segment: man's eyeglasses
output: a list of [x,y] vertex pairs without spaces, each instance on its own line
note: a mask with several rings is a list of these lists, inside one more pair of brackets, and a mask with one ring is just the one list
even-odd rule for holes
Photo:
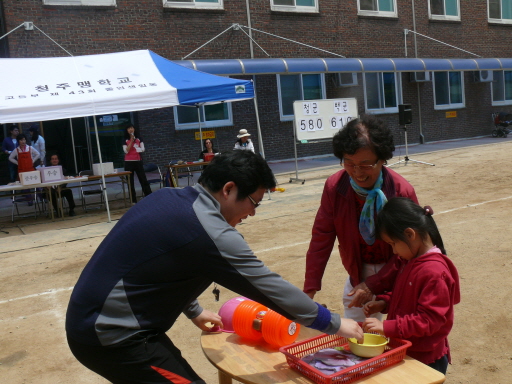
[[352,164],[347,163],[342,160],[340,163],[346,170],[352,170],[369,171],[373,170],[378,164],[380,160],[376,160],[378,161],[374,164],[372,165],[361,165],[357,166]]
[[254,206],[255,209],[259,207],[262,204],[260,203],[256,203],[256,201],[249,195],[247,196],[248,198]]

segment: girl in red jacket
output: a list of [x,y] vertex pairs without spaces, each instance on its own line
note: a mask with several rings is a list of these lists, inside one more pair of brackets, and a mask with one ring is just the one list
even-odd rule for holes
[[447,336],[452,329],[454,316],[454,305],[460,302],[459,276],[454,265],[445,254],[442,238],[432,216],[433,212],[430,207],[423,208],[406,198],[394,198],[389,200],[377,217],[376,230],[378,236],[392,247],[394,253],[401,257],[397,260],[399,271],[392,291],[378,296],[363,307],[366,317],[376,312],[387,312],[387,319],[383,321],[373,318],[367,318],[363,324],[363,329],[367,332],[377,332],[386,336],[412,341],[412,346],[407,350],[408,355],[445,374],[451,358]]

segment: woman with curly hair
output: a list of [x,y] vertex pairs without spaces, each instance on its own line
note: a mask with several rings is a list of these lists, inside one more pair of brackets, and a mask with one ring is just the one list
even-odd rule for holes
[[[383,241],[375,238],[375,217],[389,198],[395,197],[406,197],[418,203],[414,189],[403,177],[384,165],[392,158],[394,149],[393,137],[388,127],[380,120],[369,114],[358,119],[352,120],[333,137],[333,153],[338,158],[343,169],[328,178],[325,184],[319,209],[317,213],[312,231],[312,237],[306,259],[306,267],[304,292],[312,298],[320,291],[322,278],[336,239],[338,239],[340,257],[348,275],[343,292],[344,316],[362,322],[366,318],[361,307],[367,302],[373,299],[374,295],[391,289],[397,272],[394,262],[396,258],[391,247]],[[382,314],[373,314],[376,318]]]

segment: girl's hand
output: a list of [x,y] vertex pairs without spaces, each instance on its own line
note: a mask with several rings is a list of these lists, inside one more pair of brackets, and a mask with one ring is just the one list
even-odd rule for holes
[[383,322],[375,318],[367,318],[363,323],[363,328],[365,332],[376,332],[380,334],[384,335],[383,324]]
[[366,317],[368,317],[373,314],[376,313],[381,312],[386,309],[386,302],[382,300],[378,300],[380,301],[371,301],[365,304],[363,308],[363,311]]

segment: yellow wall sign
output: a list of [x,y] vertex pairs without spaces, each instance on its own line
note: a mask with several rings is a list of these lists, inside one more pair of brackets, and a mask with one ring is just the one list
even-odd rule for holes
[[457,111],[447,111],[446,114],[446,118],[456,118],[457,116]]
[[[214,139],[215,137],[215,131],[211,130],[213,131],[202,131],[202,140],[207,139]],[[200,137],[200,132],[195,132],[195,140],[201,140]]]

